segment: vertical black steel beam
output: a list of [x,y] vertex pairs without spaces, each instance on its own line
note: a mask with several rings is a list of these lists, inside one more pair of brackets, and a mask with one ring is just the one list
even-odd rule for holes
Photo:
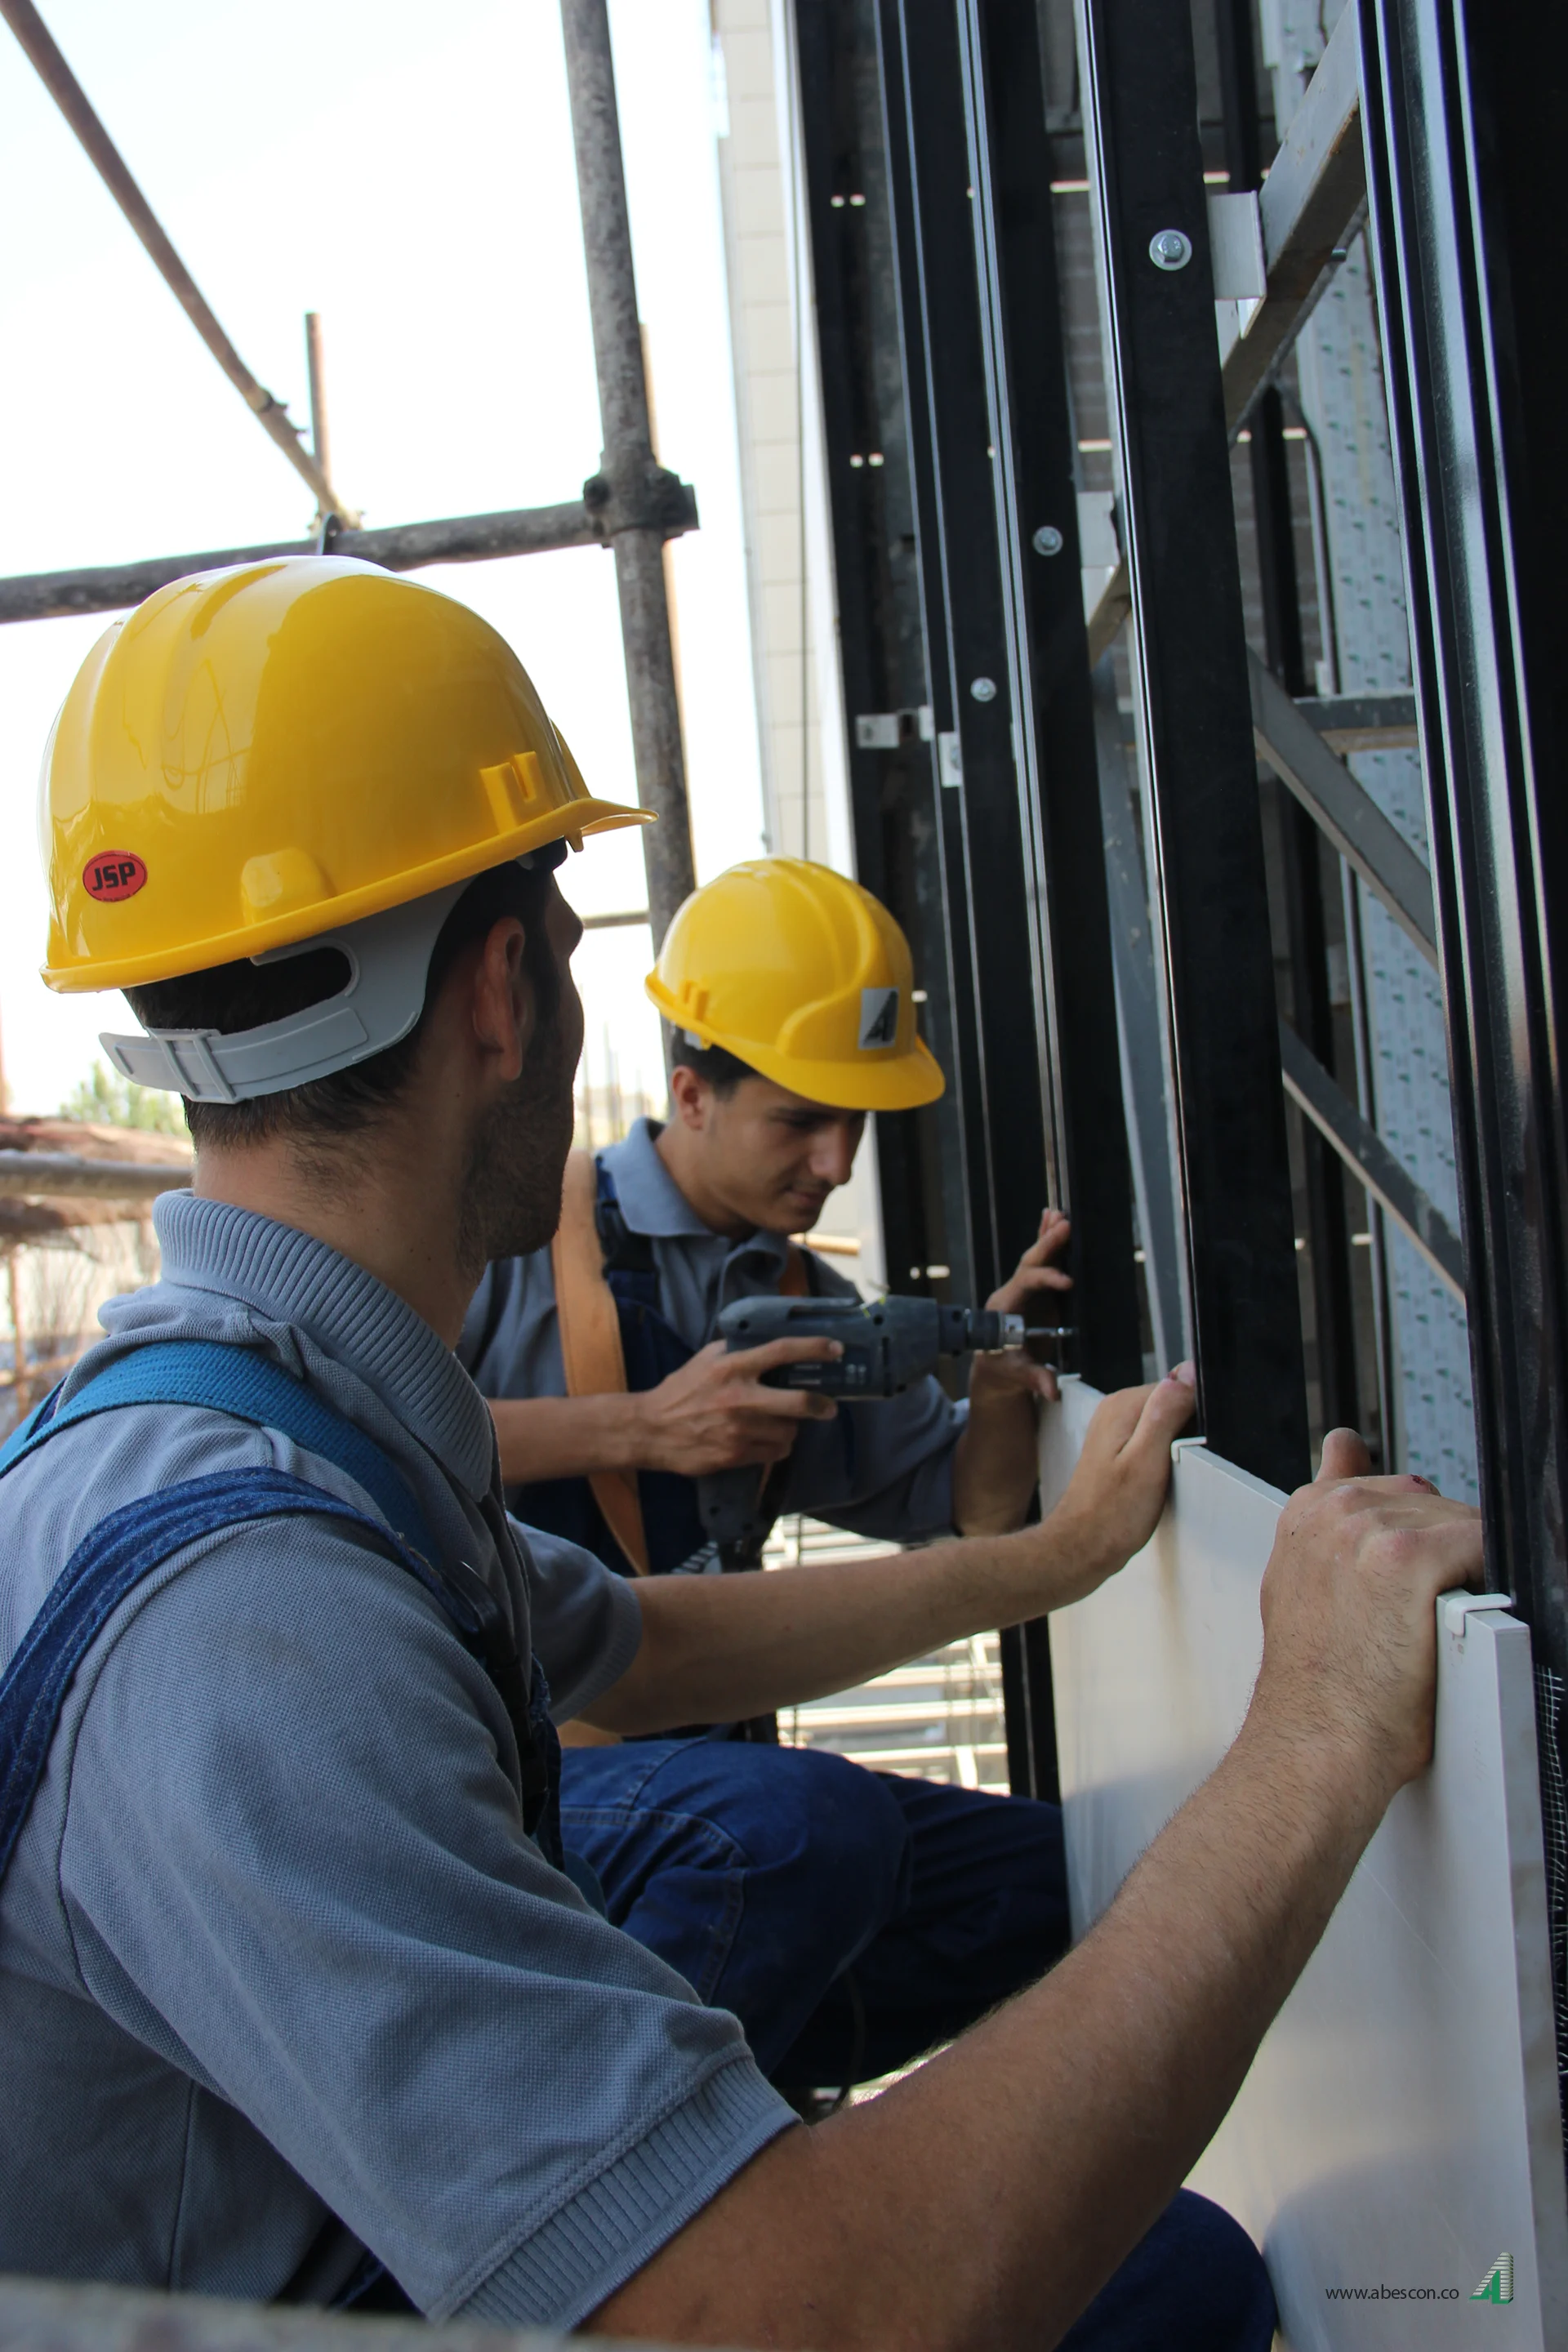
[[1120,455],[1134,627],[1134,688],[1159,886],[1203,1429],[1216,1452],[1286,1488],[1307,1472],[1308,1444],[1292,1213],[1242,604],[1209,257],[1190,17],[1163,0],[1082,0],[1079,19],[1085,130],[1105,299],[1108,382]]
[[1506,1581],[1531,1626],[1537,1660],[1568,1678],[1568,1151],[1563,1058],[1568,1004],[1568,482],[1562,457],[1562,395],[1568,375],[1568,307],[1563,303],[1561,175],[1568,98],[1568,14],[1553,0],[1362,0],[1363,125],[1391,418],[1405,528],[1412,629],[1451,1070],[1489,1578]]
[[968,21],[971,158],[979,261],[993,295],[987,352],[1005,559],[1013,574],[1016,688],[1021,702],[1016,776],[1031,866],[1021,877],[1036,923],[1040,1043],[1055,1049],[1052,1073],[1060,1191],[1073,1218],[1078,1370],[1102,1390],[1136,1383],[1142,1371],[1130,1160],[1123,1108],[1092,682],[1082,594],[1077,512],[1075,436],[1070,409],[1050,190],[1051,169],[1037,13],[1010,0],[963,0]]
[[[881,106],[872,0],[846,7],[832,0],[800,0],[795,12],[812,287],[816,321],[842,673],[847,712],[889,712],[930,703],[931,690],[913,565],[914,541],[895,294],[889,257],[886,178],[879,135]],[[897,1288],[916,1284],[911,1268],[949,1265],[954,1297],[977,1295],[969,1256],[963,1075],[956,1048],[953,977],[930,749],[915,736],[891,751],[858,746],[852,732],[847,752],[858,875],[902,922],[913,947],[917,979],[927,993],[922,1032],[950,1077],[947,1097],[924,1111],[879,1116],[877,1135],[880,1204],[889,1276]]]
[[[887,148],[923,614],[934,718],[932,765],[955,975],[955,1032],[965,1110],[972,1260],[981,1296],[1002,1280],[1036,1229],[1042,1204],[1058,1190],[1040,1042],[1044,1021],[1024,889],[1027,866],[1014,748],[1019,714],[1012,677],[1002,550],[998,543],[992,444],[974,244],[959,25],[952,0],[879,0]],[[956,741],[962,782],[942,782],[941,738]]]

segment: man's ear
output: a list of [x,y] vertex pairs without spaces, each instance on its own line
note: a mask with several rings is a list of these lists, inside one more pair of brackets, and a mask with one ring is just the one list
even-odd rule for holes
[[686,1128],[695,1133],[701,1133],[707,1127],[713,1097],[710,1086],[685,1065],[677,1063],[670,1074],[670,1097],[673,1109]]
[[521,1074],[536,1024],[537,1007],[534,987],[525,967],[526,935],[521,921],[511,914],[498,919],[480,944],[469,986],[469,1009],[474,1040],[486,1060],[494,1059],[493,1076],[504,1084],[514,1082]]

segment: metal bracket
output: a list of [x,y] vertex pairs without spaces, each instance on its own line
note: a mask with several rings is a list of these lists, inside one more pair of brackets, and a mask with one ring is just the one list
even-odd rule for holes
[[854,724],[856,747],[862,750],[897,750],[904,742],[916,740],[930,742],[935,735],[933,709],[929,705],[893,711],[856,714]]

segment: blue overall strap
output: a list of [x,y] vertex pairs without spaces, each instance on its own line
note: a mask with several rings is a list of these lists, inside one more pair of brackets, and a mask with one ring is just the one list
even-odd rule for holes
[[152,1342],[112,1362],[86,1384],[64,1409],[55,1409],[59,1391],[53,1391],[0,1448],[0,1477],[59,1431],[104,1411],[151,1402],[207,1407],[258,1426],[273,1428],[304,1449],[333,1463],[365,1491],[403,1543],[433,1565],[440,1558],[415,1496],[384,1452],[343,1416],[268,1358],[250,1348],[203,1340]]
[[[445,1612],[466,1645],[484,1664],[512,1723],[518,1748],[525,1826],[552,1861],[557,1860],[558,1740],[548,1713],[548,1690],[537,1659],[525,1684],[514,1633],[497,1598],[479,1573],[463,1560],[443,1559],[407,1483],[384,1451],[348,1419],[256,1349],[217,1341],[153,1341],[106,1367],[58,1410],[58,1389],[52,1392],[0,1449],[0,1477],[61,1431],[105,1411],[147,1402],[204,1407],[279,1433],[341,1470],[368,1493],[388,1525],[380,1531]],[[306,1495],[323,1491],[296,1480]],[[129,1508],[149,1507],[156,1496]]]
[[332,1517],[364,1528],[426,1588],[437,1591],[430,1570],[380,1522],[324,1490],[276,1470],[259,1467],[195,1478],[132,1500],[100,1521],[76,1548],[0,1680],[0,1880],[5,1873],[47,1764],[50,1745],[70,1683],[94,1641],[122,1601],[165,1559],[202,1538],[258,1518],[303,1514]]

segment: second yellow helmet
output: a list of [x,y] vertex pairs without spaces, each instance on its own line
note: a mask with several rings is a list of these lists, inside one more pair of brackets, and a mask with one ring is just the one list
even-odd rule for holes
[[942,1072],[917,1033],[911,957],[903,931],[886,908],[858,883],[826,867],[799,859],[772,857],[739,864],[687,898],[671,924],[646,991],[667,1019],[701,1045],[720,1045],[768,1079],[816,1102],[858,1110],[904,1110],[934,1101],[944,1090]]

